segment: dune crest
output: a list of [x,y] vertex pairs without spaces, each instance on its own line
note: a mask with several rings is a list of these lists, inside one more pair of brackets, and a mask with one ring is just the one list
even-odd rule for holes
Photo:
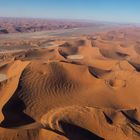
[[[41,32],[38,36],[29,38],[27,37],[20,42],[18,39],[10,39],[7,45],[7,37],[3,42],[8,50],[0,53],[0,136],[0,140],[75,140],[140,140],[140,97],[139,93],[140,75],[139,37],[139,29],[137,32],[133,29],[122,28],[116,30],[85,35],[69,37],[61,33],[61,37],[56,36],[54,35],[50,37],[41,36]],[[17,50],[19,45],[22,49]],[[16,51],[12,51],[13,47]]]

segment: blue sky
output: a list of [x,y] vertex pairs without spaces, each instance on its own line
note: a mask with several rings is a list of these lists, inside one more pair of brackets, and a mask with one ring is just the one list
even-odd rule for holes
[[33,17],[42,18],[73,19],[81,19],[92,20],[103,21],[124,22],[129,22],[140,23],[140,0],[0,0],[0,16],[3,17]]

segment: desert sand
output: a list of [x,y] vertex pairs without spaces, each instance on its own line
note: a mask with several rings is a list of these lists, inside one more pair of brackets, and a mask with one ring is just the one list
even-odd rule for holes
[[140,28],[125,28],[86,35],[82,35],[74,37],[68,37],[64,36],[58,37],[53,36],[40,39],[42,38],[40,36],[23,40],[15,39],[2,39],[1,44],[2,48],[0,54],[0,140],[140,140],[140,57]]

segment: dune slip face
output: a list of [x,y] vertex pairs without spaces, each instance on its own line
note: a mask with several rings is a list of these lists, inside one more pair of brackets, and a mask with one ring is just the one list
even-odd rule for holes
[[[24,33],[16,39],[15,37],[4,36],[0,44],[0,127],[0,140],[140,140],[140,67],[140,29],[137,27],[130,27],[124,28],[123,27],[101,32],[94,32],[87,35],[80,34],[78,29],[78,33],[71,37],[61,32],[57,31],[57,37],[54,34],[49,36],[44,33],[36,33],[34,38],[33,34]],[[75,30],[70,32],[77,32]]]

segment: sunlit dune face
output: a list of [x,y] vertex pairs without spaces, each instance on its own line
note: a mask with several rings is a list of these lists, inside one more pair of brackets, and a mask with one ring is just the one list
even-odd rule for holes
[[[52,32],[45,21],[43,27],[38,23],[33,20],[29,21],[24,20],[24,24],[27,22],[38,25],[38,27],[33,27],[28,29],[24,28],[30,24],[18,29],[22,32],[20,33],[9,34],[0,36],[0,121],[0,140],[47,140],[45,139],[54,140],[139,140],[140,127],[140,97],[139,93],[140,89],[140,45],[139,41],[140,35],[140,30],[135,27],[124,27],[116,26],[110,27],[106,25],[95,25],[91,27],[87,27],[74,23],[68,26],[66,20],[61,27],[57,22],[52,24],[53,29],[57,28],[58,29]],[[41,33],[42,28],[47,29],[47,31],[42,31]],[[31,33],[22,33],[28,31]],[[40,31],[35,33],[34,30]],[[73,26],[78,27],[73,29]]]

